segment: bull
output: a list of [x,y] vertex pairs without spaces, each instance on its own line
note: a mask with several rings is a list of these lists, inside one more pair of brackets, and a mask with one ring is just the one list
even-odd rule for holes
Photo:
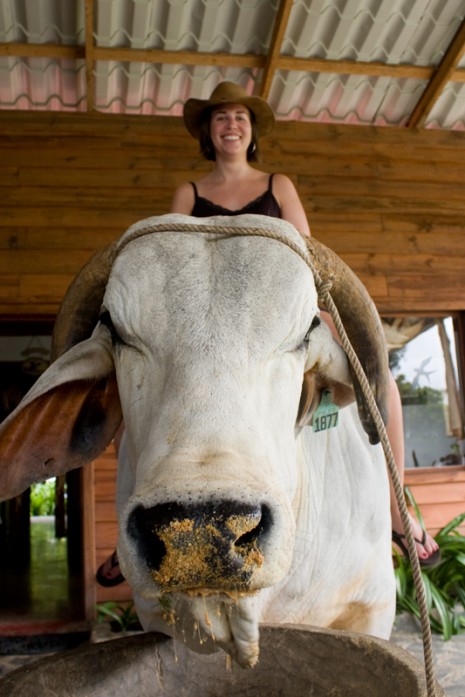
[[[320,317],[314,274],[302,258],[309,252],[316,269],[332,277],[332,293],[383,414],[386,406],[388,371],[380,321],[366,290],[337,256],[313,239],[306,244],[289,223],[259,216],[202,219],[173,215],[141,221],[92,259],[75,280],[63,301],[54,332],[55,359],[0,430],[0,497],[11,498],[35,482],[86,464],[106,448],[124,417],[125,431],[118,468],[117,499],[119,526],[118,555],[123,573],[132,587],[137,610],[144,629],[162,631],[200,652],[223,649],[242,666],[253,666],[259,657],[259,623],[313,625],[358,631],[389,638],[394,616],[395,590],[391,553],[388,479],[382,452],[345,354]],[[337,427],[318,431],[312,425],[323,394],[341,409]]]

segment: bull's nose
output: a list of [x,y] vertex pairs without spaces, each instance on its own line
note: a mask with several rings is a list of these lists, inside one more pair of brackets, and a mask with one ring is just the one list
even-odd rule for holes
[[136,544],[139,557],[147,566],[154,580],[164,592],[198,589],[202,588],[236,590],[247,590],[249,581],[253,573],[264,562],[261,546],[271,526],[271,515],[268,507],[263,504],[257,506],[231,501],[222,501],[183,505],[176,502],[163,503],[147,509],[140,504],[131,514],[128,523],[129,536]]

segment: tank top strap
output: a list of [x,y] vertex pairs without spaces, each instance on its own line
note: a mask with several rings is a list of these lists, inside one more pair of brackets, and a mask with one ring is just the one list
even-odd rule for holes
[[195,202],[197,202],[198,198],[199,198],[198,193],[198,191],[195,183],[194,182],[190,182],[191,186],[192,185],[194,193]]
[[273,172],[271,175],[270,173],[268,186],[268,190],[272,195],[272,185],[274,174]]

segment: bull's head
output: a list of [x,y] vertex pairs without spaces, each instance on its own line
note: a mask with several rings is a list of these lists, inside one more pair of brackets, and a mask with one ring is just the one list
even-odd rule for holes
[[[144,235],[129,243],[127,237],[94,256],[73,283],[62,304],[54,332],[55,360],[3,426],[0,435],[0,497],[8,498],[19,493],[31,483],[75,468],[96,457],[113,437],[123,415],[127,431],[125,468],[119,472],[120,521],[119,554],[124,573],[142,599],[138,608],[148,628],[162,628],[149,620],[160,595],[187,641],[195,630],[186,620],[185,603],[206,635],[225,647],[245,665],[255,662],[257,631],[243,629],[252,623],[255,592],[279,582],[288,571],[292,557],[296,489],[296,431],[310,420],[322,389],[330,389],[336,402],[346,403],[353,394],[345,355],[318,319],[317,297],[310,269],[284,243],[239,235],[243,224],[264,225],[298,245],[303,243],[293,228],[283,222],[254,217],[233,220],[238,235],[174,233]],[[381,408],[385,412],[387,381],[386,354],[378,315],[363,286],[337,256],[312,239],[307,243],[315,265],[323,276],[332,275],[332,294]],[[361,418],[372,442],[377,438],[370,416],[360,402]],[[165,227],[187,221],[183,216],[161,218]],[[211,219],[195,225],[213,229]],[[223,609],[218,615],[218,597]]]

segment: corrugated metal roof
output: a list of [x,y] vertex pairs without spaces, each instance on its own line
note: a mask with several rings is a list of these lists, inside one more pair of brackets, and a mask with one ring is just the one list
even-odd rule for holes
[[[407,126],[413,115],[422,126],[450,129],[465,129],[465,37],[465,0],[248,0],[0,0],[0,109],[85,110],[90,107],[104,112],[179,115],[187,97],[207,97],[218,82],[224,79],[240,82],[248,91],[267,96],[278,118],[364,125]],[[86,13],[93,13],[93,32],[86,30]],[[429,86],[434,79],[439,85],[432,98],[427,99]]]

